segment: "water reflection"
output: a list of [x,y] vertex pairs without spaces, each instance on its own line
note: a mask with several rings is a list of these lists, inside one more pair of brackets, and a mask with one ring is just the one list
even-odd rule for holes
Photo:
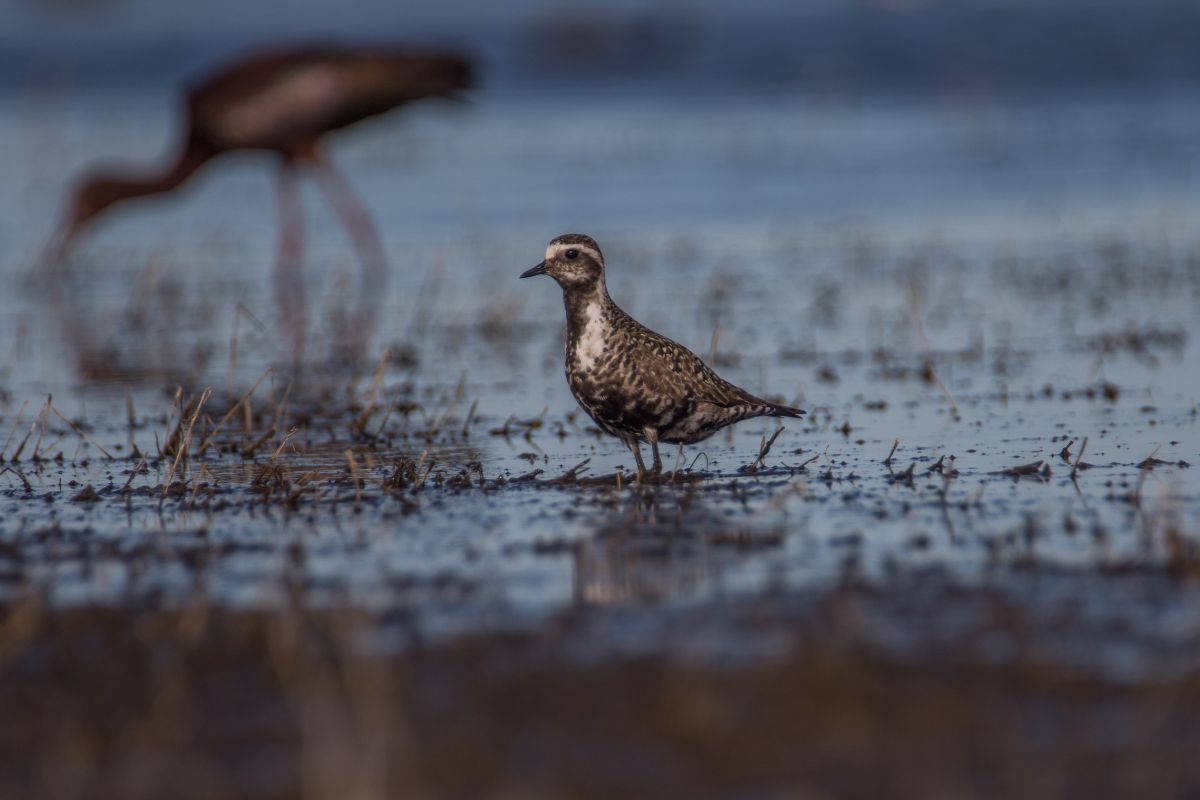
[[724,572],[723,559],[712,551],[705,543],[697,541],[664,541],[643,535],[624,536],[604,536],[585,542],[575,550],[572,561],[572,576],[575,602],[593,605],[611,605],[627,603],[656,603],[695,596],[719,586]]

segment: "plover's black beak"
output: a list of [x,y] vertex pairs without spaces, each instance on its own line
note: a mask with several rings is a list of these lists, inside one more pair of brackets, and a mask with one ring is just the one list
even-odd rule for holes
[[519,275],[520,279],[523,279],[546,274],[548,270],[548,267],[545,261],[544,261]]

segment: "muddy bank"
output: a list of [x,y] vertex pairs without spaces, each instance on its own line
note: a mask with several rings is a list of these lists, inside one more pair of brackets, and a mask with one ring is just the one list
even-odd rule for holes
[[1160,636],[1120,614],[1089,614],[1086,596],[1111,586],[1125,598],[1154,598],[1165,615],[1195,601],[1195,583],[1157,572],[1124,575],[1026,574],[1005,582],[1022,590],[964,588],[932,572],[883,587],[846,586],[821,595],[790,594],[662,615],[582,605],[539,628],[393,646],[403,621],[350,609],[231,612],[198,603],[179,612],[124,608],[54,612],[31,601],[5,610],[0,624],[0,703],[7,719],[0,740],[1,788],[6,796],[180,797],[393,796],[742,796],[755,795],[1078,797],[1181,795],[1200,789],[1194,753],[1200,744],[1200,676],[1190,658],[1200,634]]

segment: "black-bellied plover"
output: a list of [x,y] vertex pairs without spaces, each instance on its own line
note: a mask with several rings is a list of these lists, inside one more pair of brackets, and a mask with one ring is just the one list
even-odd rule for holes
[[595,240],[582,234],[565,234],[550,241],[544,261],[519,276],[525,278],[546,274],[555,279],[563,291],[567,317],[566,379],[577,401],[603,431],[620,439],[633,453],[640,478],[646,473],[638,442],[647,441],[653,449],[655,474],[662,471],[658,442],[688,444],[703,440],[728,425],[758,416],[799,417],[806,412],[759,398],[721,378],[689,349],[641,325],[613,302],[606,289],[603,256]]

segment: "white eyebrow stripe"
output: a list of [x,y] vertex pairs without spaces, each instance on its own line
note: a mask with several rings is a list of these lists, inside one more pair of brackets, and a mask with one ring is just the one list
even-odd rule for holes
[[547,261],[553,260],[559,253],[569,249],[573,249],[587,253],[596,261],[602,263],[602,259],[599,253],[594,249],[587,245],[576,243],[553,243],[548,246],[545,257]]

